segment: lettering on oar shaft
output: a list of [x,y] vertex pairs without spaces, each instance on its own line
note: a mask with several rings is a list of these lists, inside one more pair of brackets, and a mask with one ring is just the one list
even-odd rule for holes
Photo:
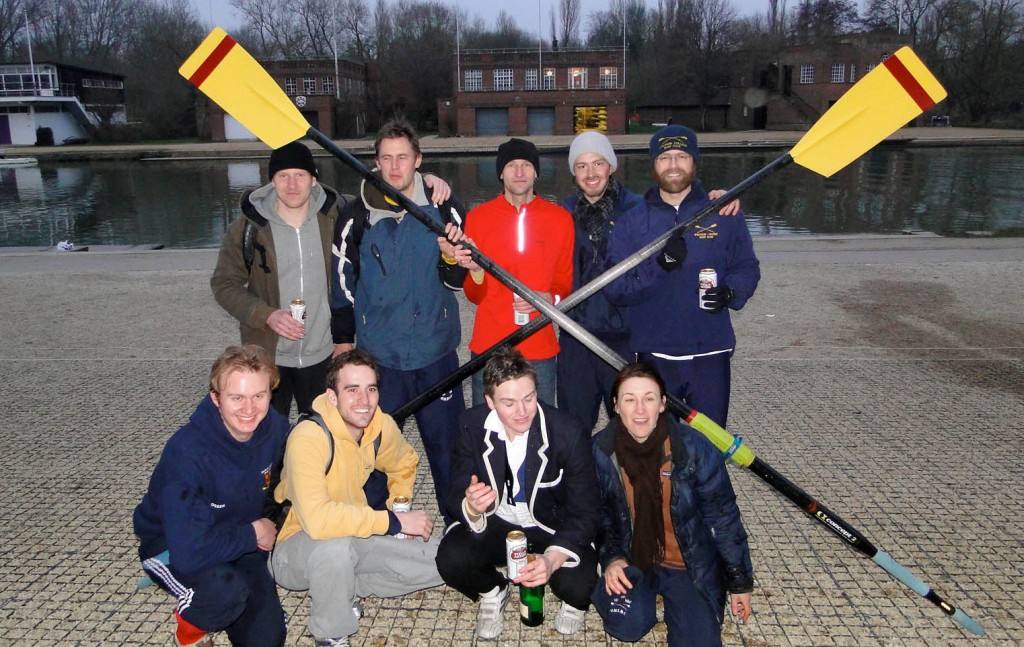
[[830,518],[827,514],[820,510],[817,510],[814,514],[819,519],[844,538],[852,545],[857,545],[858,539],[854,535]]

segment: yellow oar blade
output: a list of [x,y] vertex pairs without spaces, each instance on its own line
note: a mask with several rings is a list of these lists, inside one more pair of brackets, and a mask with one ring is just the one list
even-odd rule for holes
[[214,29],[179,69],[179,73],[270,147],[277,148],[304,136],[309,128],[309,124],[284,92],[263,68],[220,27]]
[[859,157],[868,150],[916,117],[946,97],[946,91],[909,47],[903,47],[856,83],[827,111],[790,152],[796,163],[824,176],[829,177]]

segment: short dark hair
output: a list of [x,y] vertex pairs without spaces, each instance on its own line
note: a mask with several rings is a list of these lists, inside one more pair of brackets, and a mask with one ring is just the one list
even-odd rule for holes
[[347,365],[367,366],[373,370],[375,375],[376,380],[379,384],[380,379],[378,366],[376,360],[369,352],[362,349],[357,348],[352,350],[346,351],[332,358],[328,365],[326,386],[327,390],[332,390],[337,391],[337,377],[339,372]]
[[227,375],[234,371],[251,372],[255,373],[262,372],[268,376],[270,389],[274,390],[280,382],[279,371],[266,350],[254,344],[248,344],[241,346],[229,346],[215,361],[212,367],[209,378],[209,389],[211,393],[219,394]]
[[492,397],[497,386],[507,381],[529,376],[536,386],[537,380],[536,371],[532,365],[516,348],[508,346],[500,346],[487,362],[483,370],[484,394]]
[[652,365],[642,362],[635,362],[626,365],[620,370],[613,384],[612,393],[613,401],[617,401],[620,387],[624,381],[633,378],[647,378],[655,381],[658,386],[662,396],[666,396],[666,389],[664,381],[658,372]]
[[418,136],[412,126],[405,119],[399,118],[395,118],[385,123],[378,132],[374,141],[375,157],[379,155],[381,142],[385,139],[405,138],[409,141],[416,155],[420,155],[421,153]]

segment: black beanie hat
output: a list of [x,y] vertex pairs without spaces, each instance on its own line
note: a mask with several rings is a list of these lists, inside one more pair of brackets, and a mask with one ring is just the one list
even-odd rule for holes
[[272,181],[277,172],[286,169],[300,169],[308,171],[314,178],[318,178],[318,172],[313,160],[312,154],[309,148],[298,141],[294,141],[272,151],[270,158],[268,170],[268,177]]
[[534,167],[535,171],[539,174],[539,155],[536,146],[531,142],[521,139],[513,138],[508,141],[500,145],[497,152],[496,168],[498,177],[500,180],[504,169],[509,162],[518,159],[522,159],[530,162]]

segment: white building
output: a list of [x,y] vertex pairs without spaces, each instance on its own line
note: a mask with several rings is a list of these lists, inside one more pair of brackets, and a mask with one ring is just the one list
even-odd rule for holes
[[19,63],[0,65],[0,145],[55,145],[88,139],[92,131],[102,124],[126,123],[123,76],[64,64],[41,62],[36,64]]

